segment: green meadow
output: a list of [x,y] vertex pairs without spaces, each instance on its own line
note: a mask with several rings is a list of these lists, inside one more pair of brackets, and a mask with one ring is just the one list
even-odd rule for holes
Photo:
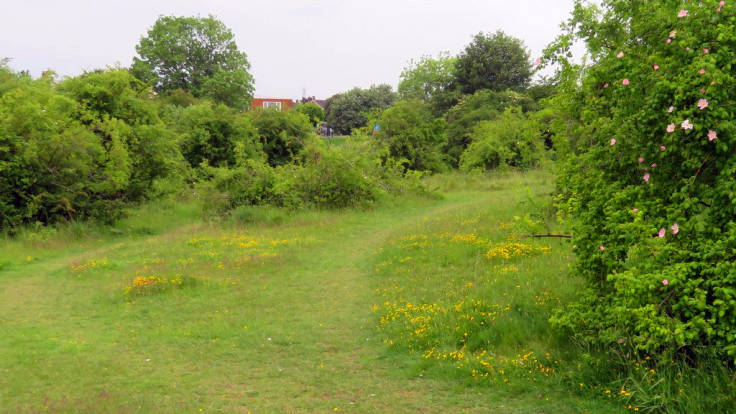
[[396,199],[366,210],[288,212],[271,208],[255,208],[223,222],[202,222],[196,200],[158,201],[134,212],[113,227],[70,224],[53,230],[28,228],[12,239],[4,239],[0,259],[0,312],[2,316],[0,398],[3,412],[105,413],[194,412],[292,413],[305,412],[611,413],[624,411],[626,401],[585,389],[572,392],[562,376],[570,346],[547,323],[552,307],[571,299],[580,282],[568,274],[572,246],[563,240],[522,238],[528,228],[524,219],[551,191],[551,177],[543,172],[500,174],[484,179],[458,175],[433,177],[429,183],[444,197]]

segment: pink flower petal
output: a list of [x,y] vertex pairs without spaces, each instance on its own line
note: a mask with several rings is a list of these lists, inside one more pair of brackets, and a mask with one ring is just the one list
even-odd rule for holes
[[611,139],[610,144],[612,146],[614,146],[616,143],[616,139],[614,138],[615,139]]
[[629,85],[629,79],[626,78],[622,80],[622,84],[625,86]]
[[713,130],[709,130],[708,135],[707,133],[708,140],[712,142],[713,140],[717,139],[717,132]]
[[688,15],[688,11],[685,9],[681,9],[677,16],[679,18],[687,17],[686,16]]
[[698,100],[697,105],[700,110],[702,110],[708,107],[709,105],[709,103],[707,99],[702,98]]
[[620,59],[624,56],[624,52],[620,51],[622,52],[620,52],[615,56]]
[[697,72],[702,75],[706,73],[705,69],[702,69],[702,68]]
[[693,129],[693,124],[688,120],[690,119],[687,119],[683,121],[681,125],[681,128],[685,130],[689,130]]
[[657,163],[652,163],[651,165],[651,169],[652,167],[653,169],[657,167],[658,166]]
[[674,223],[671,227],[672,234],[675,235],[679,233],[679,225],[676,223]]
[[669,283],[670,282],[666,279],[663,279],[661,283],[665,286],[667,286]]
[[644,181],[648,183],[648,182],[650,178],[650,174],[649,173],[645,173],[647,174],[644,174],[643,179]]
[[655,64],[654,66],[653,64],[653,70],[656,71],[660,69],[660,66]]
[[675,125],[676,124],[672,123],[667,125],[666,131],[669,133],[673,133],[675,130]]
[[658,235],[659,238],[664,238],[666,234],[666,230],[663,228],[659,230]]
[[644,159],[643,157],[638,157],[638,163],[643,163]]
[[605,249],[605,247],[601,245],[600,247],[599,245],[599,250],[602,251],[606,250]]
[[672,113],[675,109],[674,106],[670,106],[667,111],[668,113]]
[[660,151],[665,151],[666,149],[667,148],[663,145],[660,146]]

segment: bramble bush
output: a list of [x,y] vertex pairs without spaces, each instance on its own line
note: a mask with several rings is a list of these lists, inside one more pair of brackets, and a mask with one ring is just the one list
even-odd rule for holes
[[586,42],[592,64],[582,69],[579,86],[566,91],[566,97],[579,103],[566,107],[576,126],[576,155],[571,156],[560,173],[561,208],[570,220],[577,257],[577,272],[586,278],[588,287],[578,301],[553,317],[556,326],[568,328],[581,341],[613,350],[624,348],[665,361],[680,357],[691,359],[714,353],[725,359],[736,360],[736,151],[736,76],[736,17],[733,1],[686,1],[660,0],[644,2],[604,0],[601,11],[578,1],[567,31],[547,52],[546,61],[561,62],[568,72],[576,69],[564,56],[575,38]]

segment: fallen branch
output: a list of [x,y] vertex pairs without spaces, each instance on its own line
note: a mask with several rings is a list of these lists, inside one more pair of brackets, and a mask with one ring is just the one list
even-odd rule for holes
[[573,235],[555,234],[531,234],[533,235],[522,236],[525,238],[564,238],[571,239]]

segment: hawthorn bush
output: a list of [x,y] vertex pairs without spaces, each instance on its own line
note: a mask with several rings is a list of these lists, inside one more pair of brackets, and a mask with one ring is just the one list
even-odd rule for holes
[[713,352],[732,361],[736,358],[736,151],[736,66],[736,16],[733,2],[656,0],[644,2],[606,0],[601,9],[578,2],[565,34],[547,51],[547,61],[561,62],[566,71],[577,69],[564,59],[567,49],[575,38],[585,41],[592,63],[581,71],[580,84],[565,91],[567,99],[580,103],[567,106],[570,119],[575,119],[576,145],[560,176],[563,210],[570,220],[577,257],[577,271],[587,279],[588,287],[577,302],[552,318],[558,326],[568,328],[582,341],[611,349],[623,347],[664,360],[679,356],[695,357]]

